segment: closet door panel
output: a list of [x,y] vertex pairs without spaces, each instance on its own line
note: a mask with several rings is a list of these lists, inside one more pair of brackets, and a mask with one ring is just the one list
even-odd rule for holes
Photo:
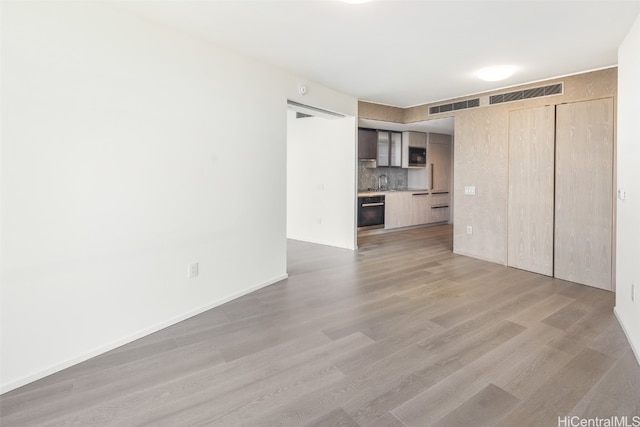
[[557,106],[556,125],[556,190],[555,213],[555,277],[612,291],[613,174],[613,100],[605,99],[566,104]]
[[514,267],[546,275],[553,276],[554,224],[554,169],[555,109],[552,105],[533,109],[511,111],[509,119],[509,188],[508,211],[508,265]]

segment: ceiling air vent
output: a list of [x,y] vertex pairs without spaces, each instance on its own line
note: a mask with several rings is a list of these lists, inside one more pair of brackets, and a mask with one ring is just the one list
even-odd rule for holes
[[521,100],[555,95],[563,93],[563,82],[551,85],[522,90],[489,96],[489,105]]
[[465,109],[470,108],[477,107],[481,104],[479,98],[474,98],[476,99],[471,99],[457,102],[453,103],[439,105],[437,106],[433,106],[429,108],[429,114],[435,114],[457,110]]

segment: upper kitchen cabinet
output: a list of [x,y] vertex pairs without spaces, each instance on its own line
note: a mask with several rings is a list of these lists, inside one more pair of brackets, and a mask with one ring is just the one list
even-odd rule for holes
[[435,133],[428,133],[427,160],[429,166],[429,188],[435,192],[449,192],[451,181],[451,166],[452,162],[451,149],[451,135]]
[[390,132],[390,166],[395,167],[402,167],[402,134],[399,132]]
[[405,142],[407,147],[411,147],[426,148],[427,144],[427,134],[422,132],[407,131],[402,133]]
[[358,128],[358,160],[367,160],[369,161],[377,159],[378,147],[377,145],[378,141],[378,135],[375,130]]
[[420,160],[418,157],[426,150],[427,144],[427,133],[408,131],[402,133],[402,168],[425,167],[421,162],[412,162],[412,160]]
[[377,133],[377,165],[380,167],[386,167],[390,166],[390,137],[388,131],[382,131],[378,130]]
[[377,166],[382,167],[402,167],[402,134],[399,132],[381,130],[377,130]]

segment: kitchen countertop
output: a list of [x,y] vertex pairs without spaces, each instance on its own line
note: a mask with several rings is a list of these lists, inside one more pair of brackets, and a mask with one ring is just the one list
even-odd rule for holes
[[388,193],[399,192],[427,192],[431,191],[427,189],[413,188],[406,188],[408,189],[376,190],[358,190],[358,197],[371,197],[380,195],[384,195]]

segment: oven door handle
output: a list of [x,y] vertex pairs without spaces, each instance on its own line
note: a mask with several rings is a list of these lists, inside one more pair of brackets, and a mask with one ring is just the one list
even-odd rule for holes
[[384,206],[384,202],[380,202],[376,203],[364,203],[360,205],[363,207],[371,207],[380,206]]

